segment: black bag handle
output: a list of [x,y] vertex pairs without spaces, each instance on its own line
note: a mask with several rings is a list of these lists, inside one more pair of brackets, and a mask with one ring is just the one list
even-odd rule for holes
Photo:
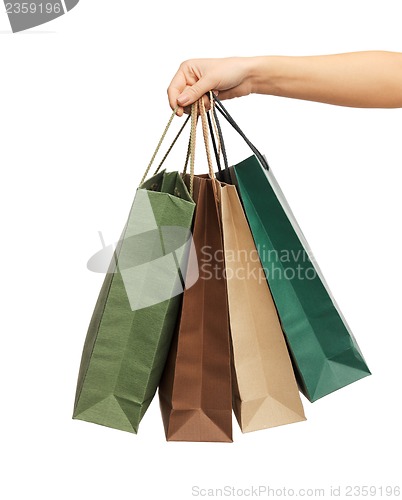
[[[229,166],[225,144],[223,137],[222,131],[217,113],[215,107],[215,102],[213,102],[210,109],[207,114],[209,128],[218,168],[217,178],[229,184],[231,183],[231,177],[230,173]],[[220,156],[220,151],[222,154],[224,165],[224,171],[221,167]],[[219,141],[220,149],[219,153],[216,143],[216,139],[215,135]],[[210,101],[212,97],[209,95]],[[213,121],[211,118],[212,115]]]
[[225,167],[225,171],[229,172],[229,167],[226,149],[221,127],[217,112],[216,111],[215,106],[213,106],[212,111],[216,125],[217,130],[221,146],[221,150],[224,162]]
[[[219,138],[224,165],[225,169],[218,173],[217,178],[222,181],[228,184],[232,184],[231,177],[225,144],[219,119],[215,107],[215,102],[211,109],[211,113],[213,113],[214,120],[216,127],[215,131]],[[212,130],[211,133],[212,135]]]
[[269,170],[269,164],[265,158],[246,136],[226,109],[216,95],[212,94],[215,102],[214,110],[216,107],[221,114],[228,122],[239,134],[250,148],[257,158],[261,164],[265,169]]
[[[219,120],[215,107],[215,102],[208,112],[207,111],[207,116],[209,128],[217,164],[219,172],[222,172],[220,157],[217,146],[215,136],[218,135],[219,142],[224,164],[225,169],[228,173],[229,168],[226,149],[225,144],[223,137],[222,131]],[[211,117],[213,114],[213,119],[216,129],[214,129]]]
[[[217,147],[214,130],[213,131],[212,119],[211,121],[210,111],[208,111],[207,114],[207,119],[211,138],[213,147],[218,170],[220,172],[222,171],[221,166],[220,159]],[[221,139],[220,136],[219,139]]]

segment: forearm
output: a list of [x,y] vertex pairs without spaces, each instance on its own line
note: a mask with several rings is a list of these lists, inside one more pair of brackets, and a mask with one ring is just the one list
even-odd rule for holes
[[321,56],[292,57],[286,56],[267,56],[250,58],[250,85],[253,93],[266,94],[354,107],[392,108],[397,107],[402,107],[402,54],[390,52],[371,51]]

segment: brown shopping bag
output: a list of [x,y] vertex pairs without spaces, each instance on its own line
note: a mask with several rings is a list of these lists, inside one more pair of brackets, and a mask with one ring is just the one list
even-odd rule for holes
[[230,324],[233,354],[233,400],[234,412],[242,431],[247,432],[305,420],[304,412],[291,362],[276,310],[242,206],[235,186],[222,184],[219,190],[225,255],[225,263],[227,282]]
[[[219,215],[216,197],[216,182],[211,167],[209,176],[195,176],[193,194],[196,207],[193,230],[193,241],[197,256],[198,264],[194,264],[193,259],[189,258],[189,265],[198,265],[199,278],[194,285],[184,291],[181,315],[159,388],[160,405],[167,441],[209,441],[232,442],[232,398],[228,312],[226,283],[224,275],[223,247]],[[195,143],[193,144],[191,158],[193,163]],[[205,126],[205,111],[201,115]],[[189,176],[184,179],[189,183]]]

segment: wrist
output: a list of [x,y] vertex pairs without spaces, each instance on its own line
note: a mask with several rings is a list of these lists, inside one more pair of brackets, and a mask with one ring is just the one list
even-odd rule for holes
[[280,79],[279,69],[280,67],[280,57],[276,56],[259,56],[250,58],[249,77],[250,81],[251,93],[260,94],[280,95],[279,83]]

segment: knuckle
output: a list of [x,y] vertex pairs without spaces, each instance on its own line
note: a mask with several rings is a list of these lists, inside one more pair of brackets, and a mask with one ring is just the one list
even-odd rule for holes
[[189,92],[194,95],[198,94],[197,93],[198,88],[196,84],[192,85],[194,86],[189,87],[188,92]]

